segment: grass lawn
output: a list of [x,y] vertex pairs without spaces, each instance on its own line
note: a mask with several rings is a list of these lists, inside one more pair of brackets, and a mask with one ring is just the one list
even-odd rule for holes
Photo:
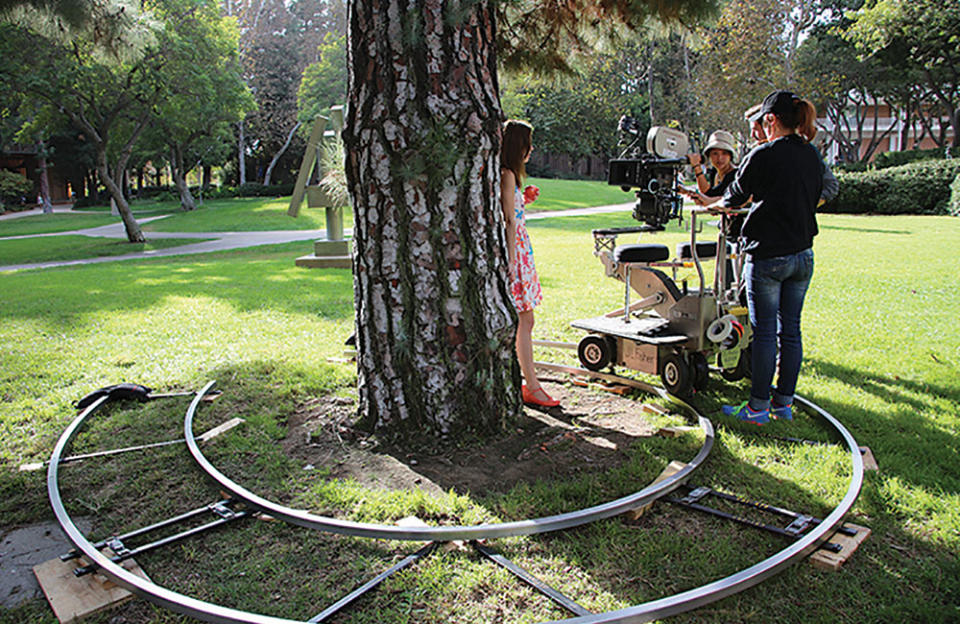
[[[181,232],[259,231],[276,230],[309,230],[325,228],[325,210],[308,208],[304,200],[298,217],[294,218],[287,215],[290,197],[282,198],[239,198],[208,200],[196,210],[190,212],[174,211],[170,217],[144,225],[144,231]],[[352,217],[348,209],[344,217],[344,227],[352,227]]]
[[0,221],[0,237],[18,236],[70,231],[108,225],[119,222],[119,218],[110,215],[108,210],[105,214],[87,214],[57,213],[46,215],[33,215]]
[[607,185],[604,181],[589,181],[535,178],[529,178],[526,183],[538,186],[541,191],[539,199],[528,207],[530,212],[539,212],[628,203],[635,202],[634,193],[621,191],[620,187]]
[[54,237],[40,237],[10,240],[0,240],[0,265],[22,264],[57,261],[63,261],[121,255],[161,249],[202,242],[209,239],[183,238],[149,240],[145,243],[130,243],[124,239],[120,239],[74,235],[61,235]]
[[[0,316],[0,531],[50,518],[43,472],[18,472],[19,464],[44,460],[73,414],[70,403],[95,388],[122,381],[142,382],[158,390],[193,389],[214,378],[225,395],[199,414],[198,431],[237,415],[247,422],[211,444],[207,452],[215,464],[264,495],[345,518],[393,522],[412,513],[433,523],[550,514],[631,492],[655,477],[670,460],[690,458],[701,443],[697,435],[639,438],[621,449],[623,465],[603,472],[585,471],[570,481],[521,484],[503,494],[430,496],[329,479],[326,465],[310,470],[282,451],[288,425],[320,398],[347,395],[356,379],[352,367],[326,361],[339,354],[353,323],[352,278],[348,270],[298,270],[292,261],[311,246],[307,242],[222,253],[1,274]],[[960,620],[960,327],[955,319],[960,303],[960,266],[952,260],[960,246],[960,220],[943,217],[862,217],[823,215],[815,246],[816,269],[804,312],[805,365],[798,390],[838,417],[876,455],[881,471],[868,474],[850,520],[874,531],[840,573],[821,572],[803,562],[757,587],[669,621],[674,622],[954,622]],[[784,547],[780,539],[659,503],[637,526],[615,518],[557,534],[496,540],[495,548],[594,612],[620,608],[694,587],[747,566]],[[138,559],[154,580],[173,589],[231,606],[296,619],[307,619],[419,546],[346,538],[277,523],[252,521]],[[745,397],[748,386],[714,380],[693,402],[718,425],[718,442],[695,482],[820,516],[840,501],[849,475],[845,454],[836,446],[796,445],[756,436],[757,431],[716,417],[719,405]],[[338,617],[337,622],[514,623],[562,619],[568,614],[468,552],[453,550],[435,555],[389,581]],[[182,446],[171,446],[152,452],[62,468],[63,489],[71,514],[97,516],[92,538],[141,526],[215,499],[218,490],[194,468]],[[534,221],[528,224],[546,297],[537,312],[536,338],[575,341],[581,336],[568,322],[618,307],[623,291],[592,255],[591,228],[634,225],[627,213]],[[76,438],[75,453],[180,437],[185,402],[159,402],[113,407]],[[182,622],[187,620],[137,601],[88,621]],[[0,612],[0,624],[56,622],[45,602],[37,600]],[[790,423],[776,422],[763,430],[776,435],[824,439],[824,431],[807,415]],[[657,239],[672,246],[687,236],[674,227]],[[545,351],[537,356],[556,360],[570,357]]]

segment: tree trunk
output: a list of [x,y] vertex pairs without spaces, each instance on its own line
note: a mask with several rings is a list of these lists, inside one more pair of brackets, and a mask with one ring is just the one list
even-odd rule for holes
[[40,183],[40,202],[43,214],[53,214],[53,209],[50,194],[49,178],[47,160],[45,154],[45,147],[43,141],[38,141],[37,146]]
[[181,209],[185,211],[191,211],[196,210],[197,206],[196,202],[189,188],[186,178],[187,173],[184,169],[183,157],[182,150],[176,147],[172,147],[170,164],[171,174],[180,197]]
[[246,182],[245,142],[244,127],[243,119],[237,123],[238,131],[238,184],[243,186]]
[[499,431],[521,411],[519,369],[514,354],[516,312],[509,291],[504,227],[499,198],[499,152],[502,114],[497,93],[494,10],[490,0],[462,4],[430,0],[370,2],[355,0],[350,3],[348,104],[344,133],[347,178],[354,209],[354,273],[360,409],[365,424],[391,438]]
[[[134,217],[120,186],[111,174],[107,165],[106,145],[101,144],[97,146],[97,169],[101,181],[107,188],[115,204],[125,228],[127,236],[129,242],[138,243],[146,240],[137,222]],[[119,167],[126,164],[122,161],[118,167],[119,172],[124,170]]]
[[289,133],[283,145],[276,153],[271,160],[266,170],[263,180],[263,185],[266,186],[270,185],[273,170],[278,162],[289,146],[296,132],[302,124],[300,121],[297,121]]

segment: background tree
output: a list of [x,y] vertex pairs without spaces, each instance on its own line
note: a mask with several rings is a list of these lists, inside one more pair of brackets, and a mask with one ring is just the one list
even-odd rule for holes
[[360,410],[367,425],[390,436],[498,431],[520,411],[519,373],[514,354],[515,310],[509,294],[503,221],[499,205],[499,153],[502,116],[498,97],[497,44],[511,64],[535,61],[552,68],[566,64],[571,50],[582,46],[591,23],[604,28],[615,21],[639,27],[658,8],[673,16],[690,14],[707,3],[694,1],[665,4],[652,2],[495,4],[487,0],[401,3],[392,0],[349,4],[348,101],[344,138],[347,180],[354,209],[354,264]]
[[947,123],[941,125],[942,131],[934,139],[943,147],[946,142],[945,126],[949,125],[953,131],[953,146],[960,146],[960,34],[960,4],[953,2],[940,2],[933,0],[874,0],[851,14],[852,22],[843,35],[864,54],[874,56],[884,53],[906,53],[912,65],[918,69],[930,94],[935,100]]
[[133,49],[143,50],[120,60],[104,56],[91,37],[77,38],[66,46],[15,24],[0,24],[0,80],[9,80],[23,96],[23,103],[40,116],[60,113],[81,131],[95,149],[98,176],[116,203],[129,241],[142,242],[144,238],[122,191],[122,178],[134,144],[148,122],[151,109],[157,100],[160,91],[155,79],[162,61],[146,15],[127,16],[141,27],[128,30]]
[[708,130],[723,128],[739,134],[746,144],[746,128],[742,120],[743,111],[761,100],[769,91],[782,88],[797,89],[799,77],[795,65],[800,45],[818,18],[822,18],[829,10],[818,0],[732,0],[723,5],[719,18],[715,24],[705,25],[697,30],[699,37],[694,47],[698,54],[694,75],[702,126]]
[[307,65],[317,60],[318,49],[327,33],[345,35],[345,0],[300,0],[293,2],[278,0],[244,0],[227,5],[238,17],[241,32],[240,55],[245,79],[255,98],[258,108],[238,125],[238,166],[240,183],[246,182],[248,175],[246,158],[250,155],[254,164],[252,171],[265,185],[275,180],[291,181],[299,164],[302,141],[298,134],[303,120],[298,117],[298,91],[302,75]]
[[[217,161],[225,141],[233,141],[228,127],[254,107],[253,100],[242,78],[237,54],[238,34],[234,19],[221,17],[217,5],[212,2],[200,3],[170,2],[163,10],[171,42],[165,47],[164,90],[158,101],[148,137],[156,152],[165,154],[183,211],[196,209],[196,202],[186,180],[187,173],[202,161]],[[177,23],[175,33],[169,24]]]
[[840,161],[849,162],[869,161],[884,139],[897,130],[895,123],[883,130],[879,129],[880,104],[888,103],[894,112],[898,107],[894,96],[910,77],[909,66],[892,67],[877,57],[862,58],[853,45],[840,36],[839,32],[849,24],[849,20],[839,11],[833,14],[833,19],[823,21],[814,28],[796,55],[796,68],[799,76],[798,85],[802,93],[813,101],[819,113],[825,116],[830,123],[827,129],[830,141],[837,146]]
[[306,125],[318,115],[326,115],[332,105],[345,103],[347,89],[346,35],[328,31],[317,49],[317,60],[305,68],[298,92],[298,119]]

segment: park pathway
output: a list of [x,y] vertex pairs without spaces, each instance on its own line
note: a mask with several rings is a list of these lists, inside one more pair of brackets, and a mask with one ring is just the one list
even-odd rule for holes
[[[187,238],[210,239],[174,247],[104,257],[0,266],[0,272],[48,268],[130,260],[138,260],[168,256],[205,253],[297,241],[322,239],[326,237],[326,230],[296,230],[229,232],[147,232],[149,239],[176,238]],[[122,223],[71,231],[4,237],[0,236],[0,241],[30,238],[43,238],[70,235],[111,238],[126,238]],[[633,203],[588,208],[532,213],[526,215],[527,220],[586,215],[632,210]],[[0,220],[39,214],[39,210],[0,216]],[[168,215],[137,220],[141,225]],[[69,212],[64,209],[57,209],[56,212]],[[346,229],[345,234],[351,234],[352,230]]]

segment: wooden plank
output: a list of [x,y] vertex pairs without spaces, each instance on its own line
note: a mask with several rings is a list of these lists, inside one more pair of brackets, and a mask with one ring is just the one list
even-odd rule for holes
[[639,406],[641,411],[661,416],[669,415],[669,411],[665,409],[655,405],[644,403]]
[[813,566],[823,570],[838,571],[852,555],[858,547],[872,533],[869,528],[845,522],[842,526],[857,532],[852,536],[836,533],[828,542],[842,546],[840,552],[832,552],[821,549],[814,552],[809,559]]
[[316,164],[317,150],[324,135],[324,131],[327,125],[328,118],[318,115],[314,119],[310,136],[303,156],[287,213],[290,217],[297,217],[306,191],[307,184]]
[[658,430],[656,435],[663,437],[676,437],[685,433],[693,431],[700,431],[701,427],[685,426],[670,426],[661,428]]
[[216,437],[230,430],[244,422],[243,418],[235,417],[209,430],[197,437],[198,440],[202,442],[207,442]]
[[[73,573],[73,569],[89,564],[83,558],[67,561],[56,558],[37,565],[33,569],[40,585],[55,615],[62,624],[71,624],[91,615],[113,607],[126,601],[133,597],[132,593],[114,583],[101,574],[93,573],[77,578]],[[133,559],[128,559],[120,564],[128,571],[146,580],[151,580]],[[115,556],[108,548],[101,551],[108,557]]]
[[[686,463],[674,460],[670,462],[666,468],[661,473],[650,485],[659,483],[667,479],[686,467]],[[627,521],[636,521],[654,505],[654,501],[635,509],[625,512]]]

